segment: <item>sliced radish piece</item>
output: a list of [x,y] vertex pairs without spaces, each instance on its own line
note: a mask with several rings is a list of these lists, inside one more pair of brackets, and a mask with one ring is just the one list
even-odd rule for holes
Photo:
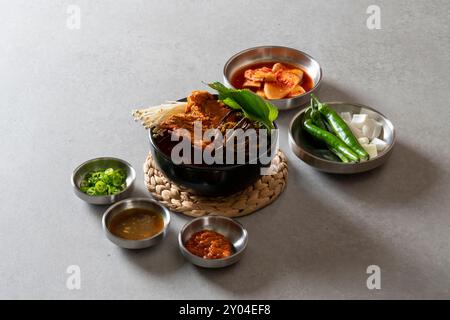
[[362,131],[354,126],[351,122],[347,122],[347,124],[351,130],[353,134],[357,139],[363,137]]
[[376,157],[377,157],[378,153],[377,151],[377,147],[373,144],[362,144],[363,147],[369,155],[369,158],[372,159]]
[[243,87],[246,88],[260,88],[261,86],[261,82],[257,81],[249,80],[245,80],[244,84],[243,82]]
[[368,138],[369,140],[373,138],[374,130],[374,125],[368,121],[367,124],[363,125],[362,130],[363,136]]
[[272,71],[274,72],[278,72],[277,71],[285,69],[284,65],[280,63],[275,63],[272,67]]
[[249,69],[245,71],[244,76],[246,79],[254,81],[264,81],[266,77],[272,74],[272,70],[270,68],[264,67],[252,70],[254,69]]
[[363,144],[369,144],[369,139],[366,137],[360,137],[362,138],[358,138],[358,142],[362,145]]
[[372,139],[378,138],[380,135],[383,127],[382,124],[374,120],[373,119],[374,123],[375,127],[374,126],[374,131]]
[[299,77],[300,81],[301,82],[303,78],[304,74],[304,72],[302,70],[298,69],[292,69],[288,70],[290,73],[294,74]]
[[284,70],[277,72],[277,77],[275,82],[266,82],[264,85],[264,93],[268,99],[281,99],[287,96],[295,87],[295,86],[299,84],[300,80],[298,76],[294,74]]
[[288,95],[287,97],[294,97],[305,93],[306,92],[302,86],[298,85],[297,86],[296,85]]
[[280,71],[282,72],[277,73],[277,82],[280,82],[287,86],[291,86],[294,87],[300,83],[300,79],[297,75],[286,70]]
[[277,82],[266,82],[264,86],[264,90],[265,96],[269,99],[281,99],[288,95],[292,89],[291,87],[283,86],[278,84],[280,83]]
[[362,128],[363,135],[370,139],[371,140],[379,136],[381,132],[381,128],[378,123],[375,120],[368,118],[364,126]]
[[356,126],[355,127],[360,129],[365,125],[368,118],[368,115],[366,114],[353,114],[353,117],[351,121],[352,125]]
[[382,151],[387,147],[387,142],[378,138],[374,138],[371,142],[371,144],[375,145],[377,149],[377,151],[381,152]]
[[351,122],[352,118],[351,113],[349,112],[342,112],[340,115],[343,120],[347,122]]

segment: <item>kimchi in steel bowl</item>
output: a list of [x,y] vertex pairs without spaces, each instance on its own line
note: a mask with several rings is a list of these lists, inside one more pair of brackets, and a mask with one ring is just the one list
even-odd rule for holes
[[267,99],[280,110],[293,109],[304,105],[309,102],[310,94],[318,92],[323,75],[322,69],[319,63],[312,57],[308,54],[299,50],[287,47],[277,46],[261,46],[244,50],[232,56],[226,63],[223,70],[223,76],[225,84],[230,87],[238,89],[249,89]]

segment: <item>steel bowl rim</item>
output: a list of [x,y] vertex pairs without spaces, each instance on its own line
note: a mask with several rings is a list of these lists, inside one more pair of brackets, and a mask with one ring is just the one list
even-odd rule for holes
[[130,176],[132,181],[127,185],[125,189],[118,193],[114,195],[110,195],[92,196],[87,194],[83,192],[87,198],[94,199],[108,199],[113,196],[117,196],[126,192],[131,188],[135,181],[136,177],[136,172],[132,165],[126,161],[122,159],[114,157],[96,157],[98,158],[93,158],[83,162],[74,169],[71,175],[71,184],[77,191],[82,192],[78,185],[75,182],[75,177],[81,168],[88,164],[93,163],[97,161],[107,160],[111,160],[119,162],[123,164],[129,168],[131,173]]
[[[384,150],[382,154],[372,159],[362,162],[365,163],[369,163],[378,159],[381,157],[389,154],[394,146],[396,142],[396,131],[394,126],[392,122],[385,115],[374,108],[369,106],[358,103],[337,101],[333,101],[329,102],[322,102],[330,105],[351,105],[367,109],[373,111],[381,116],[391,125],[392,129],[392,143]],[[297,144],[294,138],[293,139],[292,128],[294,123],[305,111],[309,107],[305,107],[297,113],[294,116],[290,122],[288,132],[289,136],[289,140],[309,156],[317,160],[327,163],[340,166],[353,166],[358,165],[361,163],[346,163],[328,160],[317,156],[311,153]]]
[[[222,216],[202,216],[204,217],[199,217],[192,220],[186,223],[178,233],[178,241],[179,247],[183,254],[187,255],[195,260],[200,262],[204,262],[208,263],[210,261],[215,263],[222,262],[227,262],[239,256],[246,250],[248,242],[248,232],[245,228],[240,222],[228,217]],[[230,221],[238,226],[242,230],[244,239],[243,247],[238,251],[237,251],[230,256],[225,258],[215,259],[205,259],[195,255],[188,251],[184,244],[182,239],[182,235],[189,226],[196,221],[203,220],[208,217],[212,217]]]
[[230,63],[235,59],[241,55],[250,51],[258,49],[266,48],[270,49],[275,48],[292,50],[305,56],[312,61],[314,61],[319,67],[320,74],[318,80],[311,89],[303,94],[293,97],[289,98],[275,99],[267,99],[267,101],[276,103],[279,102],[291,101],[295,99],[304,97],[312,93],[318,88],[322,81],[323,77],[323,70],[321,65],[318,60],[313,57],[309,54],[301,50],[296,49],[291,47],[274,45],[260,45],[262,46],[257,46],[245,49],[233,55],[228,59],[223,68],[223,76],[228,82],[232,88],[236,89],[231,83],[230,79],[226,76],[226,71],[228,68]]
[[[133,243],[143,243],[158,237],[166,232],[170,224],[171,220],[170,213],[168,209],[157,201],[153,199],[141,197],[136,197],[134,198],[129,198],[121,200],[111,205],[104,213],[102,217],[102,227],[105,233],[114,238],[124,242]],[[122,238],[117,236],[111,232],[106,224],[106,220],[113,210],[124,202],[144,202],[156,204],[161,210],[165,214],[160,214],[164,217],[162,218],[167,217],[167,223],[165,223],[163,229],[159,232],[153,236],[142,239],[135,240]]]

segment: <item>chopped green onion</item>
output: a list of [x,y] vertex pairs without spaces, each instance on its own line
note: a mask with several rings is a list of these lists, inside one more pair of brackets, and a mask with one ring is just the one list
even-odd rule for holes
[[104,194],[107,190],[107,184],[102,181],[97,181],[99,182],[96,182],[95,186],[95,190],[100,194]]
[[126,178],[127,178],[125,170],[119,169],[108,168],[105,170],[98,170],[87,173],[84,177],[79,186],[81,191],[91,196],[113,195],[122,192],[126,187]]
[[91,196],[95,196],[96,195],[96,191],[94,187],[91,187],[87,189],[86,193]]
[[112,177],[112,181],[113,185],[117,187],[121,185],[123,182],[123,178],[120,174],[116,173],[114,173]]

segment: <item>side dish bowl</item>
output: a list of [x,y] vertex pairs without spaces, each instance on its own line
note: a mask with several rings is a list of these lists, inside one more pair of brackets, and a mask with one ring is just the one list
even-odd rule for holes
[[[163,206],[154,200],[146,198],[131,198],[120,201],[108,208],[104,214],[102,220],[102,226],[106,236],[113,243],[120,247],[128,249],[141,249],[156,245],[158,243],[165,237],[170,221],[170,212]],[[110,222],[114,217],[125,210],[134,209],[136,208],[141,209],[146,209],[161,215],[164,223],[163,229],[158,233],[148,238],[137,240],[124,239],[113,234],[109,229]]]
[[224,82],[227,86],[232,87],[232,78],[236,72],[249,65],[257,63],[271,61],[276,62],[287,63],[291,65],[297,66],[307,72],[314,82],[313,88],[301,95],[292,98],[276,99],[268,100],[280,110],[284,110],[296,108],[304,105],[310,101],[310,94],[317,92],[320,86],[323,75],[322,69],[319,63],[312,57],[308,54],[299,50],[287,47],[279,46],[260,46],[258,47],[250,48],[242,51],[232,56],[225,64],[223,71]]
[[364,105],[352,103],[340,102],[329,102],[328,105],[339,113],[344,112],[349,112],[353,114],[367,114],[369,117],[382,124],[381,138],[387,143],[387,147],[374,158],[370,160],[356,163],[344,163],[325,159],[322,155],[324,150],[315,147],[311,138],[302,129],[302,123],[306,108],[296,114],[290,124],[289,131],[289,145],[296,156],[309,165],[320,171],[331,173],[344,174],[350,174],[363,172],[371,170],[385,163],[391,155],[396,139],[394,126],[384,115],[372,108]]
[[[83,163],[76,168],[74,170],[71,177],[71,182],[74,192],[79,198],[88,203],[98,205],[104,205],[116,202],[129,196],[134,188],[134,183],[136,175],[134,168],[127,162],[121,159],[110,157],[102,157],[89,160]],[[80,184],[87,173],[94,171],[108,169],[106,168],[123,169],[126,173],[126,186],[124,190],[114,195],[108,195],[92,196],[85,193],[80,190]]]
[[[179,233],[178,238],[179,247],[182,254],[186,259],[195,265],[207,268],[219,268],[228,266],[233,264],[240,260],[243,255],[247,245],[248,239],[248,234],[245,228],[239,223],[231,218],[219,216],[203,216],[195,219],[189,222],[183,227]],[[217,259],[206,259],[195,255],[188,251],[185,244],[190,238],[195,233],[204,230],[211,230],[219,233],[226,237],[231,243],[233,247],[233,254],[227,258]]]

